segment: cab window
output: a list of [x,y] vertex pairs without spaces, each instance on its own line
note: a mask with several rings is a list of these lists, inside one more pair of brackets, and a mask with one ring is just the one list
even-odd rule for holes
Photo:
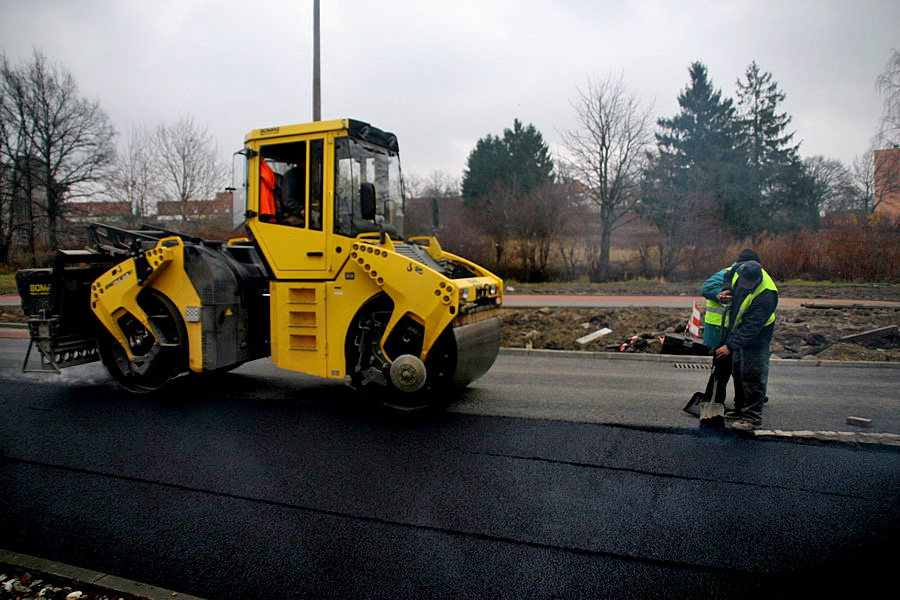
[[[335,142],[335,179],[334,210],[335,216],[334,231],[339,234],[353,237],[360,233],[382,230],[394,236],[402,237],[403,215],[399,158],[396,153],[381,147],[361,142],[351,138],[337,138]],[[361,183],[373,183],[376,193],[376,215],[374,221],[363,220],[360,209],[359,192]]]
[[[306,227],[306,191],[307,141],[265,146],[260,149],[259,172],[260,188],[259,192],[260,220],[268,222],[299,227]],[[319,216],[321,228],[321,210]]]
[[321,231],[323,226],[323,201],[324,179],[324,139],[315,139],[310,141],[309,156],[309,229]]

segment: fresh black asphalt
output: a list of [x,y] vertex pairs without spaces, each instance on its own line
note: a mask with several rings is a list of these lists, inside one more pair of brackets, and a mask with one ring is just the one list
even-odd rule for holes
[[0,440],[0,547],[101,571],[208,598],[641,597],[772,597],[836,586],[853,580],[892,581],[889,564],[900,532],[900,452],[760,442],[737,436],[711,436],[562,421],[441,413],[405,419],[368,408],[342,384],[300,376],[277,380],[237,373],[181,380],[164,394],[125,395],[103,378],[52,383],[0,377],[2,424]]

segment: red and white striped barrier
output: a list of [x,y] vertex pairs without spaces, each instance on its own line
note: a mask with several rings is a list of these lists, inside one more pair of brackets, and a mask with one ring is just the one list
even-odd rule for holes
[[692,310],[692,314],[685,331],[686,334],[690,334],[695,339],[700,339],[701,337],[700,333],[701,321],[701,314],[700,303],[695,302]]

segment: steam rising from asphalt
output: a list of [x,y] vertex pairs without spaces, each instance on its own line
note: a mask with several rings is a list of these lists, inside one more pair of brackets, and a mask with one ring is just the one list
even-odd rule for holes
[[65,386],[76,385],[102,385],[112,381],[106,370],[98,363],[93,363],[65,368],[59,373],[24,373],[18,370],[6,369],[0,370],[0,376],[23,381],[51,385]]

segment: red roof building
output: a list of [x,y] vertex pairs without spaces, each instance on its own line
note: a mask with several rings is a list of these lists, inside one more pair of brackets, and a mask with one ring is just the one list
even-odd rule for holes
[[190,201],[185,203],[174,201],[161,201],[157,203],[157,216],[160,221],[183,220],[194,221],[215,218],[230,217],[232,210],[232,191],[218,192],[213,200]]

